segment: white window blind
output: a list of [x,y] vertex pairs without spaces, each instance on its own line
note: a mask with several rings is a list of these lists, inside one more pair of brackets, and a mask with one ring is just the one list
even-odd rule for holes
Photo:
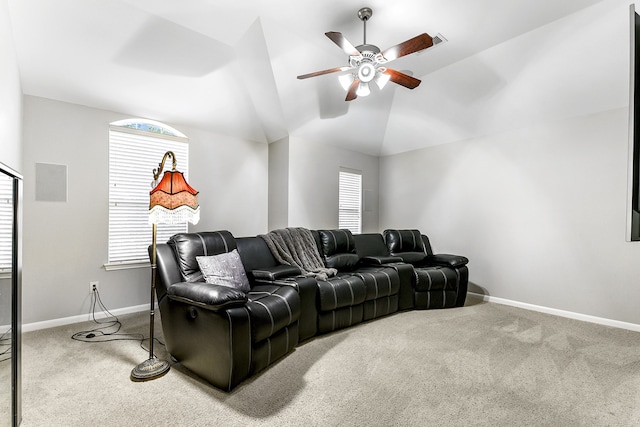
[[354,171],[340,170],[339,175],[339,228],[344,229],[349,229],[352,233],[357,234],[361,233],[361,226],[362,210],[361,205],[362,195],[362,173]]
[[3,174],[0,174],[0,273],[6,273],[11,271],[12,261],[12,252],[13,214],[13,179]]
[[[111,124],[109,131],[109,227],[108,264],[144,262],[149,261],[148,248],[152,239],[152,227],[148,223],[149,195],[153,178],[153,169],[157,169],[165,153],[172,150],[177,160],[177,170],[183,172],[188,181],[188,141],[186,137],[167,135],[157,131],[151,132]],[[174,234],[188,231],[186,224],[157,224],[157,243],[164,243]],[[168,158],[164,170],[171,170],[172,162]]]

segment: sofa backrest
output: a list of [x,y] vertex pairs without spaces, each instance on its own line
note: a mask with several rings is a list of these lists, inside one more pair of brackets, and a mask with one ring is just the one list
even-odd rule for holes
[[[168,244],[157,244],[156,261],[156,293],[158,302],[162,301],[166,294],[166,291],[170,285],[183,281],[173,249]],[[152,259],[152,246],[150,245],[148,249],[150,261]]]
[[246,237],[236,238],[236,242],[238,251],[246,272],[249,273],[253,270],[279,265],[265,241],[261,237],[255,236],[257,237]]
[[429,238],[426,235],[422,234],[422,239],[425,250],[425,251],[427,254],[428,255],[433,255],[433,253]]
[[360,258],[369,257],[385,257],[390,255],[382,234],[378,233],[365,233],[353,235],[357,253]]
[[167,243],[173,250],[179,269],[184,281],[191,282],[204,281],[196,256],[209,256],[232,251],[237,248],[235,239],[229,231],[223,230],[222,231],[191,233],[182,233],[172,236]]
[[384,240],[391,255],[403,257],[404,262],[413,263],[420,262],[426,257],[427,253],[426,247],[422,238],[422,235],[419,230],[411,229],[405,229],[401,230],[395,229],[388,229],[383,232]]
[[360,258],[357,254],[354,237],[350,230],[346,229],[338,229],[334,230],[318,230],[321,244],[321,251],[325,264],[329,268],[335,268],[339,270],[346,270],[351,269],[356,266]]

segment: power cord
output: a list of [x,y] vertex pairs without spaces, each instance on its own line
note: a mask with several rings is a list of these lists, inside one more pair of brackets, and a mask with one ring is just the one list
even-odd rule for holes
[[[71,338],[78,341],[92,343],[126,340],[140,341],[140,347],[145,350],[150,351],[144,346],[144,342],[148,340],[143,334],[123,333],[119,332],[122,326],[122,324],[116,315],[111,313],[102,302],[98,289],[94,287],[91,293],[91,309],[92,319],[98,326],[92,329],[82,331],[74,333]],[[96,318],[96,305],[101,311],[109,315],[104,319],[100,320]],[[154,337],[154,341],[165,347],[163,342]]]
[[11,359],[11,353],[12,345],[11,338],[12,340],[11,333],[11,328],[7,329],[0,337],[0,363]]

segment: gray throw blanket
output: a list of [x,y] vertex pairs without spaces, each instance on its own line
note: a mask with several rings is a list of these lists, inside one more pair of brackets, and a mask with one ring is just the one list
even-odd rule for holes
[[314,277],[320,280],[324,280],[337,274],[337,270],[332,268],[326,268],[317,249],[316,242],[309,229],[302,228],[285,228],[271,231],[267,234],[258,235],[264,240],[271,251],[274,257],[279,263],[287,265],[293,265],[299,268],[305,276]]

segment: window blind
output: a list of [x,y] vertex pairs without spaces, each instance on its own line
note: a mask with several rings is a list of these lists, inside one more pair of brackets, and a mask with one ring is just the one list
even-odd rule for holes
[[12,252],[13,214],[13,180],[3,174],[0,174],[0,273],[11,271],[12,261]]
[[361,233],[361,216],[362,211],[361,207],[362,193],[362,174],[359,172],[340,170],[339,175],[339,228],[344,229],[349,229],[352,233],[357,234]]
[[[149,196],[153,179],[153,169],[157,169],[165,153],[172,150],[177,160],[177,168],[188,180],[188,140],[182,137],[172,136],[111,125],[109,131],[109,221],[108,264],[148,261],[148,248],[152,239],[152,227],[148,222]],[[174,234],[188,231],[186,224],[157,224],[157,243],[164,243]],[[164,171],[172,169],[171,159],[167,159]]]

